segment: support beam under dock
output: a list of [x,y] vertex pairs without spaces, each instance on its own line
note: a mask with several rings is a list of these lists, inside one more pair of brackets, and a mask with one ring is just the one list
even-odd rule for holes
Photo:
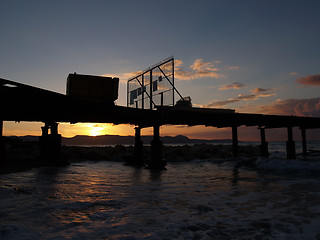
[[268,144],[266,140],[265,132],[265,128],[259,128],[260,130],[261,143],[260,148],[260,155],[266,157],[270,156],[269,155],[268,148]]
[[293,139],[293,133],[292,128],[290,125],[288,128],[287,126],[288,137],[288,141],[286,142],[287,158],[288,159],[295,159],[296,157],[295,141]]
[[143,143],[141,139],[141,128],[139,127],[135,127],[135,136],[134,153],[134,159],[132,164],[137,165],[142,165],[144,164],[143,153]]
[[[51,123],[45,123],[45,127],[41,127],[42,131],[42,137],[41,135],[39,139],[40,155],[40,159],[42,160],[42,164],[53,166],[64,166],[69,164],[67,160],[61,156],[61,136],[58,132],[58,123],[54,122],[49,122]],[[50,133],[49,135],[49,131],[50,129]]]
[[305,128],[301,128],[302,145],[303,155],[306,156],[307,154],[307,147],[306,134],[306,130]]
[[163,158],[163,145],[161,141],[160,140],[160,127],[159,125],[155,125],[153,126],[154,132],[153,140],[151,142],[151,160],[147,163],[147,167],[153,170],[159,170],[164,169],[165,165],[166,167],[166,162]]
[[237,126],[233,126],[232,129],[232,141],[233,155],[234,157],[238,157],[239,155],[238,139],[238,137]]

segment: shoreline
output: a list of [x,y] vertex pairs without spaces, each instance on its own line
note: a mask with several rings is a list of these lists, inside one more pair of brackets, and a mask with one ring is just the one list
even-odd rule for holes
[[[18,144],[7,145],[6,161],[1,164],[0,174],[4,174],[14,172],[26,171],[34,168],[50,166],[65,166],[71,163],[86,161],[114,161],[126,163],[130,163],[134,158],[134,146],[126,146],[122,145],[110,146],[61,146],[61,159],[48,161],[39,157],[39,148],[37,142],[21,142]],[[200,143],[202,144],[188,144],[171,146],[167,145],[163,145],[163,157],[168,162],[188,162],[197,159],[221,158],[222,159],[233,158],[232,153],[232,145],[212,144]],[[248,145],[244,146],[239,146],[239,157],[255,157],[259,156],[259,146]],[[142,158],[145,159],[149,159],[151,155],[151,150],[149,146],[144,146]]]
[[[53,167],[66,166],[72,163],[88,161],[111,161],[120,162],[138,167],[143,167],[145,162],[149,160],[151,155],[151,148],[147,144],[143,146],[143,153],[138,159],[134,154],[134,145],[98,146],[67,146],[65,145],[61,146],[61,153],[58,159],[53,157],[50,159],[40,159],[39,143],[32,141],[10,141],[5,144],[6,150],[6,161],[0,162],[0,174],[25,171],[35,168],[44,167]],[[232,153],[232,145],[227,143],[206,143],[184,144],[163,144],[163,158],[167,163],[184,162],[189,162],[195,160],[210,160],[217,163],[234,160],[232,161],[246,162],[246,165],[254,166],[255,161],[260,157],[260,144],[247,142],[241,142],[239,145],[239,155],[236,159]],[[278,158],[282,159],[286,159],[284,153],[279,149],[272,149],[271,143],[268,151]],[[311,148],[310,147],[309,153],[313,154],[319,151]],[[303,155],[298,150],[297,157]],[[280,143],[276,146],[280,147]]]

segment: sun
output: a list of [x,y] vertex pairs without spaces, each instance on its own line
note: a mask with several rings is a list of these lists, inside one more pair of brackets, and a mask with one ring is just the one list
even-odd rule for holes
[[92,136],[97,136],[102,135],[104,134],[104,130],[105,128],[101,125],[96,124],[94,125],[92,124],[91,126],[87,126],[91,128],[89,131],[89,135]]

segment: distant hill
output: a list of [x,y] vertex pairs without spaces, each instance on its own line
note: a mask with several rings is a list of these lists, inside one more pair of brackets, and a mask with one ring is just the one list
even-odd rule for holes
[[[135,141],[135,137],[133,136],[106,135],[96,136],[92,136],[79,135],[70,138],[62,137],[62,145],[133,145]],[[161,137],[161,141],[165,144],[184,144],[207,143],[231,143],[231,139],[215,139],[211,140],[201,139],[191,139],[183,135],[179,135],[174,137],[168,136]],[[38,141],[39,137],[37,136],[24,136],[20,137],[9,137],[11,138],[20,139],[24,141]],[[141,140],[146,144],[150,144],[150,143],[154,136],[141,136]]]
[[[135,137],[133,136],[106,135],[96,136],[95,137],[89,136],[78,135],[71,138],[62,138],[62,145],[115,145],[119,144],[126,145],[133,145],[135,141]],[[195,139],[191,139],[185,136],[180,135],[173,137],[167,136],[159,138],[165,144],[180,144],[203,143],[226,142],[230,142],[232,141],[227,139],[215,140]],[[141,140],[146,144],[150,144],[154,136],[148,136],[141,136]]]

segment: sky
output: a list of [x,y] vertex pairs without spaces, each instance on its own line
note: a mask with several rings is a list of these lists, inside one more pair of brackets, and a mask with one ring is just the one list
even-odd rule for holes
[[[77,0],[35,1],[1,0],[0,29],[0,77],[61,93],[66,93],[66,79],[69,73],[77,73],[120,77],[119,98],[116,105],[126,105],[126,81],[135,72],[143,70],[169,56],[174,56],[176,65],[175,72],[177,89],[184,96],[191,96],[193,105],[197,107],[223,108],[234,109],[238,112],[306,116],[320,116],[320,14],[320,1],[271,0],[265,1],[209,0],[165,0],[161,1],[93,0],[87,1]],[[134,135],[134,126],[105,124],[78,124],[60,123],[59,131],[63,136],[112,134]],[[230,138],[231,130],[201,127],[163,126],[160,134],[174,136],[180,134],[195,138]],[[24,123],[4,122],[4,135],[40,135],[42,123]],[[259,131],[251,128],[240,131],[239,139],[252,140],[259,137]],[[153,129],[144,129],[142,134],[150,134]]]

